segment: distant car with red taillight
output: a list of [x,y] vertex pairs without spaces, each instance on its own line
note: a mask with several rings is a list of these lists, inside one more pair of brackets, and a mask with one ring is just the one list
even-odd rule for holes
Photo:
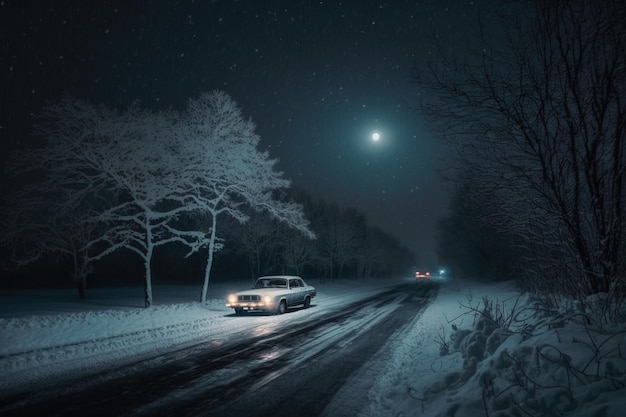
[[423,271],[416,271],[415,274],[415,278],[418,279],[430,279],[430,273],[429,271],[425,271],[421,270]]

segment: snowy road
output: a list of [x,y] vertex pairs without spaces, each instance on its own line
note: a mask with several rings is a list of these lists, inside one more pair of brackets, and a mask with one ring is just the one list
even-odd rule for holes
[[247,320],[250,326],[235,325],[243,331],[229,337],[215,338],[115,370],[77,382],[65,384],[35,395],[27,394],[16,397],[14,407],[9,407],[14,415],[84,415],[86,411],[99,410],[107,415],[137,415],[217,416],[250,415],[258,416],[305,415],[342,415],[342,410],[352,410],[347,414],[355,414],[373,381],[354,379],[377,357],[386,353],[380,350],[388,340],[411,324],[436,293],[436,285],[411,283],[393,287],[382,293],[356,302],[347,307],[333,310],[317,309],[315,304],[308,310],[297,310],[281,316],[228,316],[224,319],[236,321]]

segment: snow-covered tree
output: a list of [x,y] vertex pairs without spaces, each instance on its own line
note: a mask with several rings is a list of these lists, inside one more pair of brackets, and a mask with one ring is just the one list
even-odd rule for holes
[[[245,206],[264,211],[309,237],[313,237],[300,205],[276,198],[275,191],[289,186],[289,181],[273,169],[276,161],[257,149],[260,139],[254,132],[253,122],[244,119],[234,101],[220,90],[190,100],[185,112],[154,112],[141,110],[137,103],[121,113],[72,98],[66,98],[47,106],[35,131],[46,140],[44,146],[19,155],[12,168],[16,173],[38,177],[27,200],[36,205],[50,207],[54,212],[71,214],[79,207],[85,208],[80,218],[74,218],[75,230],[99,231],[81,242],[82,266],[122,248],[130,250],[142,258],[145,269],[145,306],[152,305],[152,276],[151,261],[155,248],[174,242],[182,243],[189,248],[188,256],[205,246],[208,250],[201,300],[205,302],[214,252],[220,248],[217,233],[218,216],[228,215],[240,222],[246,222]],[[31,224],[36,231],[53,237],[61,226],[52,222],[56,215],[46,219],[46,228]],[[57,244],[51,250],[65,250],[65,245]],[[63,227],[72,226],[66,222]]]
[[69,213],[79,207],[88,207],[83,218],[74,220],[80,225],[98,225],[99,234],[90,237],[80,249],[87,263],[101,258],[119,249],[128,249],[140,256],[145,266],[145,306],[152,305],[152,276],[151,261],[155,248],[174,242],[184,243],[189,249],[188,255],[204,247],[209,248],[201,299],[205,302],[214,252],[220,247],[217,234],[218,215],[228,215],[241,222],[248,220],[242,207],[247,206],[263,211],[312,238],[314,234],[309,230],[299,205],[276,198],[276,190],[289,186],[289,181],[273,169],[276,161],[257,149],[259,138],[254,132],[254,125],[244,118],[233,100],[223,92],[215,91],[190,100],[185,112],[166,111],[162,112],[143,111],[136,103],[124,112],[113,111],[72,98],[66,98],[47,106],[35,131],[45,139],[44,146],[21,155],[13,167],[16,172],[44,175],[35,188],[54,190],[54,200],[44,199],[36,204],[53,203],[52,207],[60,212]]
[[113,111],[68,97],[46,107],[35,130],[46,140],[45,146],[31,152],[28,157],[19,160],[23,167],[36,168],[45,174],[44,186],[57,190],[55,205],[70,211],[81,205],[89,205],[89,215],[75,222],[99,225],[103,232],[85,242],[82,251],[88,255],[87,261],[99,259],[121,248],[129,249],[140,256],[145,265],[145,304],[148,308],[152,303],[152,281],[151,260],[154,249],[158,246],[177,241],[190,245],[193,252],[201,245],[200,235],[193,231],[176,230],[168,224],[187,208],[184,204],[187,190],[181,189],[176,176],[184,166],[175,129],[177,116],[170,112],[157,113],[142,111],[137,104],[122,112]]
[[258,148],[260,138],[255,132],[255,126],[250,120],[246,120],[234,101],[225,92],[215,91],[189,101],[186,112],[180,123],[180,128],[188,156],[185,169],[194,192],[192,200],[201,212],[209,213],[211,223],[207,231],[208,254],[201,297],[201,301],[205,302],[209,281],[217,232],[217,223],[219,215],[228,215],[243,223],[248,219],[243,208],[249,206],[256,210],[267,211],[272,217],[284,222],[310,238],[314,237],[303,214],[301,206],[291,201],[284,201],[277,198],[276,191],[289,186],[290,182],[284,178],[282,173],[274,170],[275,160],[270,158],[268,152],[261,152]]

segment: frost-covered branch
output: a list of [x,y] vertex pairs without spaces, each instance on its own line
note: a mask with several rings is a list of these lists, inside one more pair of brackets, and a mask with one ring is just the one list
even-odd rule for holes
[[[124,111],[114,111],[69,97],[48,105],[42,113],[35,131],[47,141],[44,146],[18,154],[12,167],[15,175],[40,178],[33,189],[52,191],[48,194],[27,192],[35,196],[37,205],[48,204],[55,195],[54,210],[66,213],[81,205],[88,209],[76,225],[93,227],[98,232],[85,239],[79,247],[89,261],[98,260],[120,249],[127,249],[140,256],[145,266],[145,306],[152,305],[151,260],[155,247],[177,242],[189,247],[188,255],[206,247],[208,254],[202,298],[204,302],[214,252],[223,247],[217,232],[218,216],[230,216],[243,224],[248,218],[244,210],[246,206],[265,211],[309,237],[313,237],[299,205],[273,198],[273,191],[290,186],[283,174],[274,170],[275,160],[257,149],[260,139],[254,132],[254,123],[243,118],[241,111],[230,97],[221,91],[215,91],[190,100],[185,112],[153,112],[142,110],[136,103]],[[8,235],[20,235],[19,228],[7,224]],[[39,233],[53,233],[36,223],[33,228]],[[46,224],[48,228],[57,229],[57,224]],[[29,257],[39,256],[35,250]]]

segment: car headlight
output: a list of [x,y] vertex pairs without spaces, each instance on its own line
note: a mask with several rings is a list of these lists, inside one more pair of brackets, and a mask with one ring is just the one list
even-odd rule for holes
[[229,303],[235,303],[237,300],[237,296],[233,294],[232,294],[228,296],[228,299],[227,297]]
[[272,301],[272,297],[268,296],[264,296],[263,299],[263,300],[266,304],[270,304]]

